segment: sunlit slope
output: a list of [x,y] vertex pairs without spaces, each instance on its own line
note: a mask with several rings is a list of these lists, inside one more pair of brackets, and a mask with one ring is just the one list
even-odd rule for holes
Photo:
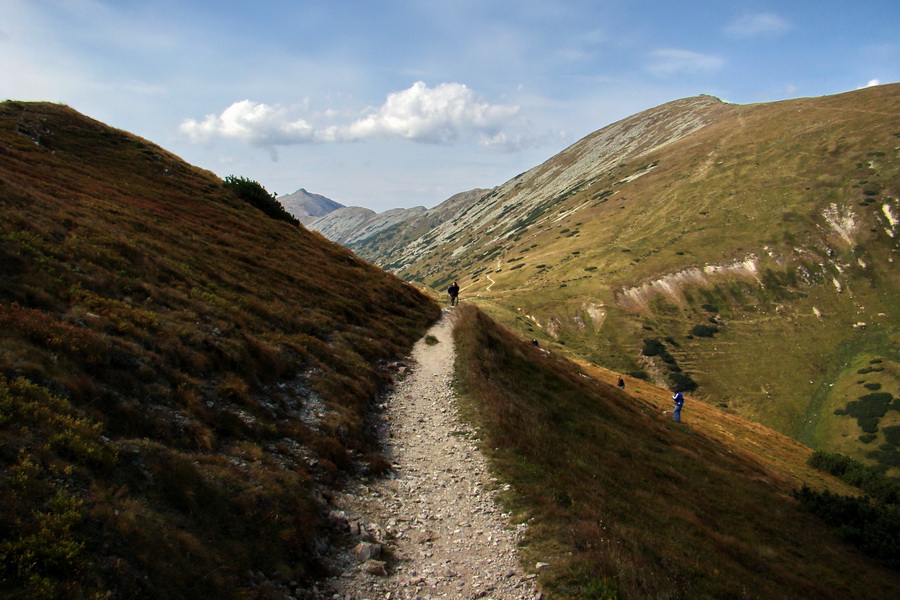
[[[885,410],[879,425],[860,423],[853,414],[870,413],[869,408],[834,415],[873,390],[898,396],[898,364],[900,196],[900,84],[891,84],[828,97],[740,106],[703,96],[670,103],[601,129],[539,166],[500,186],[451,220],[409,243],[403,258],[369,256],[406,277],[440,289],[451,279],[460,279],[463,298],[481,298],[493,315],[532,337],[560,344],[576,355],[614,369],[641,374],[666,386],[700,384],[697,393],[815,446],[836,449],[864,458],[889,441],[881,429],[899,424],[897,410]],[[669,361],[643,355],[647,338],[665,346]],[[897,464],[896,447],[877,456],[883,464]],[[892,402],[873,407],[876,414]]]
[[839,539],[836,531],[800,509],[790,493],[805,484],[845,495],[849,488],[804,464],[811,451],[789,437],[688,398],[681,424],[672,421],[670,392],[627,377],[625,391],[615,388],[613,373],[589,366],[583,370],[560,356],[512,334],[465,303],[456,313],[457,376],[463,397],[463,412],[477,425],[479,438],[506,490],[501,495],[514,519],[528,524],[522,550],[527,564],[545,563],[537,578],[548,599],[627,598],[862,599],[895,597],[900,581],[898,575]]
[[292,580],[306,586],[323,571],[317,554],[327,546],[328,531],[321,491],[348,473],[384,469],[365,419],[372,399],[390,378],[386,366],[403,355],[437,315],[436,307],[415,289],[306,229],[272,218],[233,195],[214,174],[190,166],[158,146],[85,117],[63,105],[9,102],[0,104],[0,526],[0,597],[228,598],[280,597]]

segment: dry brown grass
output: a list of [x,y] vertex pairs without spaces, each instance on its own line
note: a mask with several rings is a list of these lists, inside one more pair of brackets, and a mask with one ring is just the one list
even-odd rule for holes
[[670,406],[668,392],[629,378],[625,392],[615,387],[611,373],[584,370],[515,336],[470,305],[457,310],[458,377],[468,413],[479,428],[495,469],[512,488],[504,499],[518,519],[529,522],[525,559],[551,564],[539,578],[549,598],[889,598],[896,591],[900,577],[843,545],[829,528],[799,509],[789,493],[803,482],[845,491],[843,484],[804,465],[808,453],[796,443],[773,432],[688,400],[681,425],[660,411]]
[[[191,166],[153,144],[91,120],[60,105],[7,102],[0,105],[0,365],[3,411],[0,415],[0,471],[5,501],[0,502],[0,527],[4,540],[0,593],[23,598],[99,596],[205,598],[254,597],[255,583],[246,573],[262,571],[275,587],[292,580],[307,581],[320,574],[315,541],[327,535],[315,487],[335,484],[367,461],[382,469],[372,452],[375,437],[365,425],[370,403],[390,377],[384,364],[403,356],[439,312],[435,304],[418,291],[303,228],[272,219],[233,196],[216,176]],[[46,552],[30,560],[42,521],[49,519],[69,559],[64,569]],[[35,393],[57,413],[27,410]]]

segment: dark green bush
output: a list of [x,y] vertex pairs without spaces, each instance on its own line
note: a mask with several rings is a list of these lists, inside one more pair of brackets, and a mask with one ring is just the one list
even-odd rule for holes
[[794,497],[799,500],[802,507],[837,529],[838,535],[843,539],[857,546],[865,553],[885,562],[891,568],[900,569],[900,556],[896,550],[900,542],[900,507],[896,504],[873,503],[868,497],[841,496],[828,491],[819,492],[806,486],[794,493]]
[[657,338],[646,338],[644,341],[644,346],[642,351],[642,355],[650,357],[657,356],[666,351],[662,343]]
[[299,221],[284,209],[280,202],[260,184],[252,180],[230,175],[224,179],[225,187],[232,191],[237,197],[257,208],[270,217],[288,222],[294,225],[298,225]]
[[712,337],[719,332],[719,328],[717,326],[713,325],[698,324],[691,328],[691,335],[698,337]]
[[894,447],[889,444],[883,444],[879,449],[869,452],[867,456],[877,461],[881,465],[885,467],[900,467],[900,452]]
[[808,463],[813,467],[819,470],[830,473],[843,481],[860,489],[868,495],[882,502],[893,504],[900,504],[900,482],[892,478],[887,477],[880,469],[866,465],[855,459],[838,453],[830,453],[822,451],[816,451],[810,456]]
[[882,429],[882,433],[885,435],[886,442],[894,446],[900,446],[900,426],[890,426]]
[[879,417],[873,416],[865,416],[857,418],[857,422],[860,427],[864,432],[872,434],[878,431],[878,424],[880,420]]
[[884,371],[884,367],[866,367],[861,369],[860,369],[856,372],[859,374],[866,374],[874,372],[879,372]]
[[[890,393],[882,392],[877,392],[863,395],[856,401],[849,402],[841,414],[846,414],[856,419],[859,426],[867,433],[874,433],[877,429],[877,425],[880,420],[892,406],[893,397]],[[839,414],[836,410],[834,414]]]
[[697,389],[698,385],[690,376],[682,372],[669,372],[668,377],[671,386],[671,390],[676,391],[689,392]]

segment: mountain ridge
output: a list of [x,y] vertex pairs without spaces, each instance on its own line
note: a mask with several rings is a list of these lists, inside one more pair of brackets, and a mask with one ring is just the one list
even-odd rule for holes
[[[464,286],[459,316],[457,382],[483,427],[477,437],[496,463],[500,496],[518,521],[529,524],[529,557],[550,559],[536,574],[541,588],[561,597],[636,596],[786,597],[881,596],[896,588],[896,574],[852,549],[812,516],[798,512],[790,491],[799,483],[851,495],[859,492],[801,462],[809,449],[735,415],[747,410],[726,394],[689,394],[684,427],[659,414],[671,400],[667,392],[640,380],[685,372],[701,380],[703,361],[724,360],[741,344],[756,350],[752,370],[776,361],[796,388],[806,376],[780,347],[764,352],[751,329],[811,353],[838,347],[825,364],[840,368],[835,393],[854,399],[830,422],[845,428],[847,442],[875,443],[890,461],[895,365],[895,291],[890,269],[896,252],[895,134],[864,126],[891,98],[871,93],[848,99],[828,99],[849,119],[836,136],[833,123],[794,118],[780,130],[781,107],[747,110],[705,99],[683,104],[674,125],[662,117],[649,141],[629,139],[624,147],[652,149],[598,173],[590,172],[587,145],[530,173],[541,190],[524,189],[525,174],[494,190],[471,190],[374,235],[402,247],[406,234],[428,247],[433,228],[453,228],[507,194],[524,194],[531,208],[485,223],[487,254],[474,261],[481,231],[458,229],[454,244],[411,266],[422,275],[430,259],[437,262],[429,284],[458,273]],[[327,556],[354,530],[329,500],[334,487],[391,473],[391,462],[378,449],[380,396],[407,367],[397,362],[439,313],[420,292],[306,228],[275,220],[229,191],[219,178],[146,141],[54,104],[7,102],[0,105],[0,466],[0,524],[6,532],[0,578],[3,593],[91,597],[322,598],[316,583],[332,574]],[[779,169],[801,184],[778,185],[777,221],[766,221],[768,185],[752,185],[748,173],[762,169],[779,184]],[[787,151],[746,132],[762,124],[785,140],[813,138]],[[622,347],[633,355],[611,372],[598,367]],[[778,408],[782,380],[773,379],[762,409]],[[789,160],[818,161],[822,153],[837,170],[803,169]],[[745,387],[742,363],[722,364],[719,370]],[[507,330],[467,306],[479,294],[483,308],[510,326]],[[625,374],[627,392],[614,387],[612,376],[639,361],[640,371]],[[814,205],[786,193],[796,188],[825,198]],[[764,251],[753,245],[761,222],[769,224]],[[367,533],[389,543],[394,523]],[[568,353],[588,357],[580,371],[563,359]],[[858,428],[875,425],[871,441],[857,440]],[[704,125],[697,114],[729,117]],[[730,192],[748,194],[740,204],[728,202]],[[834,408],[823,395],[819,415]],[[805,110],[832,111],[812,101]]]
[[277,198],[287,212],[291,214],[305,225],[314,220],[330,213],[343,207],[343,205],[319,194],[313,194],[302,188],[292,193]]
[[[900,467],[897,452],[876,450],[889,438],[839,413],[877,387],[897,396],[900,356],[891,338],[898,330],[896,278],[890,275],[898,253],[900,198],[897,140],[900,130],[900,84],[890,84],[836,95],[747,105],[728,104],[706,95],[667,103],[597,130],[547,161],[504,183],[428,231],[402,225],[350,246],[360,255],[440,294],[450,280],[460,280],[463,297],[479,298],[501,322],[564,351],[616,370],[639,373],[661,385],[692,385],[743,416],[762,422],[816,447],[841,451],[892,468]],[[900,424],[894,410],[882,415],[884,428]],[[883,361],[879,370],[857,377],[870,361]],[[653,355],[644,340],[652,338],[666,353]],[[790,342],[776,347],[772,340],[783,336]]]
[[311,230],[317,231],[334,241],[348,246],[360,240],[365,239],[408,219],[414,218],[425,211],[424,206],[409,208],[397,208],[377,213],[371,209],[360,207],[342,207],[310,222],[308,226]]

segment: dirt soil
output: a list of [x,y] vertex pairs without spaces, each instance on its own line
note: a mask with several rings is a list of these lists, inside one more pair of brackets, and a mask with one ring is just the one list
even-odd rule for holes
[[[452,309],[445,309],[443,316],[414,347],[406,375],[384,401],[382,430],[386,455],[393,466],[389,476],[359,484],[332,499],[336,517],[346,523],[351,541],[339,562],[343,574],[326,582],[328,597],[344,600],[406,600],[439,598],[512,600],[541,598],[535,585],[536,573],[523,570],[516,552],[523,526],[513,526],[494,498],[503,487],[490,475],[473,430],[459,419],[452,382],[455,352],[451,331]],[[533,565],[532,572],[544,565]]]

